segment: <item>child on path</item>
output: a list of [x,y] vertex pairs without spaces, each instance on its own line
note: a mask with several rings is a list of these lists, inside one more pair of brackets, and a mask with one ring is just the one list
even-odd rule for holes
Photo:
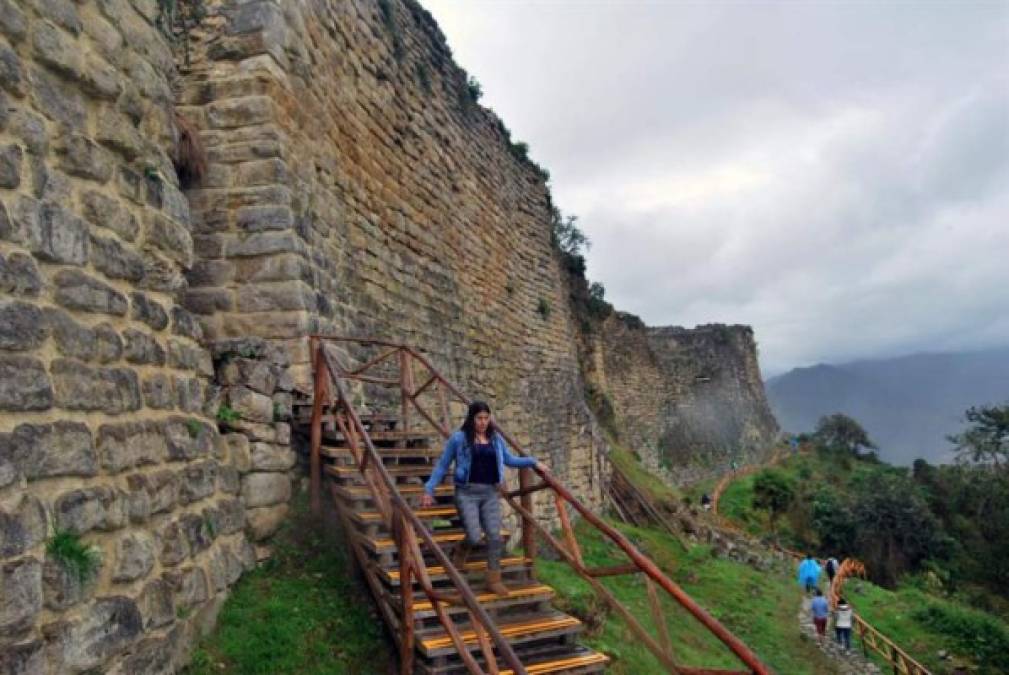
[[837,642],[843,647],[845,651],[850,650],[850,642],[852,627],[852,620],[853,610],[843,597],[839,599],[835,612],[834,624]]
[[811,613],[817,636],[817,640],[821,645],[824,641],[827,622],[829,614],[829,606],[827,600],[823,595],[821,590],[818,587],[815,591],[815,596],[812,600],[811,605]]

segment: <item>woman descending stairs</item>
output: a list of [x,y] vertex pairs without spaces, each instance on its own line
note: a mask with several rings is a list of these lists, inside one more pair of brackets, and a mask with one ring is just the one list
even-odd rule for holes
[[[537,581],[534,560],[537,535],[548,543],[629,627],[670,673],[768,673],[756,656],[705,612],[616,531],[593,514],[552,477],[541,471],[538,484],[531,469],[521,469],[519,488],[503,494],[521,526],[522,553],[504,553],[500,561],[500,578],[508,594],[487,589],[487,547],[482,543],[470,549],[462,565],[457,551],[466,538],[455,503],[451,472],[433,491],[433,500],[424,498],[424,483],[430,476],[452,427],[449,402],[467,400],[420,355],[409,347],[377,341],[342,338],[312,339],[315,390],[295,402],[295,426],[300,436],[309,439],[313,509],[318,509],[323,491],[332,498],[355,556],[389,630],[398,643],[402,673],[448,674],[477,673],[592,673],[604,671],[610,658],[576,642],[584,627],[579,619],[553,608],[554,589]],[[665,592],[711,631],[747,666],[744,670],[707,670],[677,666],[658,597]],[[627,564],[591,570],[584,565],[566,508],[573,508],[628,556]],[[624,574],[642,574],[657,629],[649,631],[611,594],[599,578]],[[562,527],[562,541],[541,526],[534,517],[532,495],[541,490],[553,495]],[[349,369],[329,342],[356,345],[359,366]],[[351,402],[366,398],[374,409],[365,413]],[[361,358],[362,347],[380,350],[370,358]],[[525,454],[505,435],[513,450]],[[503,530],[502,537],[507,542],[513,533]]]

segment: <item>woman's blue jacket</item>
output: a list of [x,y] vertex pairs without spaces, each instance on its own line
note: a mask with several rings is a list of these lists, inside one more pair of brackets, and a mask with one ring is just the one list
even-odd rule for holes
[[[454,480],[456,485],[463,485],[468,483],[472,457],[472,449],[468,444],[463,430],[457,430],[447,440],[441,455],[430,478],[425,485],[425,491],[432,496],[436,488],[443,479],[451,463],[455,461]],[[517,456],[511,453],[500,433],[495,433],[492,439],[497,458],[499,480],[504,481],[504,465],[515,468],[525,468],[535,466],[537,460],[531,457]]]

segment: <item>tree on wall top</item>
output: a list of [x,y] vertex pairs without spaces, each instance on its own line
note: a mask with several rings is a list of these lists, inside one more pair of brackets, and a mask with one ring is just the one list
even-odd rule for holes
[[844,450],[853,454],[858,455],[860,449],[877,449],[876,445],[870,440],[867,433],[861,425],[852,418],[839,412],[821,418],[813,435],[814,440],[825,447]]

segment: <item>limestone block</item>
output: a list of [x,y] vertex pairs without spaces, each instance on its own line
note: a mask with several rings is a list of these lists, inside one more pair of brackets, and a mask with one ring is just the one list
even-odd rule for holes
[[219,468],[218,475],[218,489],[229,494],[237,494],[240,490],[240,473],[234,466],[228,465],[224,465]]
[[304,241],[294,233],[289,231],[276,232],[269,231],[253,233],[236,239],[228,239],[224,241],[224,254],[230,258],[236,258],[286,253],[295,253],[301,255],[306,254],[306,247]]
[[144,474],[136,474],[127,477],[127,488],[125,495],[130,523],[138,524],[146,522],[151,517],[151,500],[149,482]]
[[193,555],[210,547],[214,538],[214,534],[210,532],[207,519],[206,521],[202,515],[188,513],[181,516],[179,520],[179,526],[185,537],[189,548]]
[[82,23],[74,3],[69,0],[28,0],[33,4],[40,15],[46,17],[75,36],[81,32]]
[[25,495],[18,503],[12,506],[6,506],[0,505],[0,557],[9,558],[20,555],[45,540],[47,533],[47,516],[44,506],[40,500],[34,497]]
[[168,339],[168,364],[174,368],[195,371],[207,377],[213,377],[213,365],[208,351],[192,346],[181,340]]
[[64,311],[48,307],[45,311],[46,319],[50,327],[58,349],[65,356],[85,360],[97,360],[104,363],[116,360],[122,355],[122,342],[118,334],[109,324],[99,324],[92,329],[77,323]]
[[55,524],[59,528],[82,534],[94,529],[109,531],[124,526],[128,520],[128,503],[125,494],[104,486],[67,491],[56,499],[53,507]]
[[179,409],[186,412],[197,413],[202,411],[204,406],[203,389],[201,381],[196,378],[174,377],[174,385],[176,396],[176,404]]
[[211,128],[220,129],[233,128],[265,123],[273,121],[275,114],[272,100],[267,96],[247,96],[214,102],[207,106],[207,119]]
[[204,427],[200,432],[194,433],[189,422],[190,418],[172,417],[164,424],[164,433],[168,441],[168,456],[170,460],[190,460],[208,457],[211,451],[213,440]]
[[57,303],[69,309],[121,316],[125,316],[128,306],[125,296],[106,284],[77,270],[62,270],[56,274],[54,279],[56,287],[54,298]]
[[20,185],[21,179],[21,169],[23,153],[20,147],[16,145],[7,145],[0,148],[0,188],[16,189]]
[[115,473],[141,465],[162,463],[168,455],[168,444],[161,425],[155,422],[135,422],[122,424],[106,424],[99,427],[97,444],[102,467],[109,472]]
[[143,276],[145,271],[143,257],[114,239],[90,235],[90,257],[92,265],[106,276],[115,279],[123,279],[135,282],[139,281]]
[[41,68],[31,68],[30,78],[34,86],[31,91],[31,95],[35,108],[44,115],[55,122],[64,126],[71,130],[83,132],[86,126],[86,116],[84,99],[74,88],[59,77]]
[[177,475],[172,471],[167,469],[152,474],[147,477],[147,485],[151,500],[151,513],[155,514],[172,510],[178,502],[179,485]]
[[144,630],[149,630],[169,624],[175,619],[175,609],[173,595],[170,585],[162,579],[155,579],[144,586],[143,590],[137,600],[137,604],[141,614]]
[[172,321],[172,333],[179,336],[187,337],[198,342],[203,340],[203,333],[199,323],[194,315],[182,308],[178,307],[173,307],[171,311]]
[[260,442],[251,443],[251,468],[256,471],[277,472],[287,471],[294,466],[296,459],[295,453],[289,447]]
[[164,526],[159,533],[161,548],[159,559],[162,565],[169,566],[177,565],[189,557],[190,552],[189,543],[181,526],[178,521],[172,521]]
[[80,78],[82,67],[81,63],[80,52],[75,46],[71,38],[62,31],[46,21],[38,21],[33,24],[32,39],[33,53],[36,59],[59,73],[72,79]]
[[144,277],[138,285],[141,288],[165,293],[174,294],[186,287],[185,279],[176,263],[164,257],[149,249],[145,249],[143,253],[145,270]]
[[[44,284],[36,264],[31,257],[14,251],[6,260],[0,254],[0,292],[18,296],[36,297]],[[0,239],[3,234],[3,225],[2,214],[0,214]]]
[[46,410],[53,405],[53,390],[43,364],[37,359],[18,356],[0,356],[0,410],[13,411]]
[[[118,98],[123,89],[119,76],[115,69],[94,54],[88,54],[85,59],[82,75],[82,84],[85,91],[93,96],[113,102]],[[121,135],[102,138],[102,129],[108,129],[115,118],[111,110],[106,108],[101,111],[98,116],[99,128],[98,140],[119,150],[128,161],[135,158],[140,151],[130,153],[120,145],[123,137],[140,140],[133,127],[126,118],[122,119],[122,127],[112,131]]]
[[[99,112],[95,137],[98,142],[115,150],[127,160],[131,161],[142,153],[144,148],[144,141],[139,132],[130,122],[127,116],[110,108],[104,108]],[[117,91],[119,89],[118,82],[114,80],[110,84],[114,85]]]
[[246,510],[246,530],[250,538],[254,541],[261,541],[269,537],[277,531],[286,517],[290,506],[285,502],[277,505],[258,508],[251,508]]
[[142,387],[144,401],[146,406],[155,409],[166,409],[174,407],[175,396],[170,378],[163,374],[155,374],[143,380]]
[[[39,639],[6,646],[0,652],[0,672],[11,675],[44,675],[47,671],[44,648],[44,643]],[[1,15],[5,11],[3,7],[6,0],[0,0],[0,23],[6,18]]]
[[[85,264],[88,259],[88,244],[87,227],[84,221],[56,204],[48,203],[40,204],[29,198],[21,196],[16,206],[18,210],[17,218],[25,234],[27,247],[40,259],[49,262],[79,265]],[[66,270],[60,274],[67,274],[76,279],[83,276],[81,272]]]
[[54,559],[47,559],[43,565],[42,580],[43,584],[44,606],[48,609],[56,611],[62,611],[83,601],[92,596],[97,586],[95,577],[82,581],[76,574],[72,573],[60,562]]
[[272,398],[242,386],[228,388],[227,397],[229,406],[239,414],[242,419],[257,422],[268,423],[273,421],[273,411]]
[[212,495],[215,490],[218,466],[216,460],[207,460],[199,462],[195,462],[181,470],[179,477],[180,490],[179,496],[181,504],[187,504]]
[[122,595],[97,599],[76,619],[43,626],[43,631],[52,649],[52,654],[62,666],[62,672],[77,672],[97,667],[110,658],[121,653],[138,638],[143,629],[141,615],[135,601]]
[[0,455],[5,454],[4,445],[8,447],[16,467],[29,479],[59,476],[94,476],[97,472],[97,457],[90,430],[85,424],[74,422],[57,422],[53,424],[21,424],[10,435],[0,435]]
[[240,286],[237,292],[236,299],[237,309],[242,312],[263,312],[301,310],[317,310],[317,300],[315,292],[306,284],[301,281],[287,281]]
[[127,361],[136,364],[143,364],[164,365],[166,361],[166,352],[156,339],[144,332],[132,328],[123,331],[122,336],[124,340],[124,356]]
[[27,20],[22,10],[11,0],[0,0],[0,31],[9,38],[14,43],[20,42],[27,34]]
[[6,90],[18,98],[25,96],[28,90],[27,76],[20,60],[15,52],[6,46],[0,46],[0,87]]
[[[292,228],[294,224],[294,216],[290,208],[286,206],[247,206],[238,209],[236,213],[236,224],[239,229],[248,232],[260,232],[274,230],[286,230]],[[279,160],[273,160],[280,164]]]
[[112,154],[92,140],[84,135],[73,134],[61,138],[56,150],[59,157],[58,167],[70,175],[95,181],[99,183],[106,183],[113,175],[114,159]]
[[246,512],[245,507],[241,499],[225,499],[218,503],[218,526],[221,534],[231,534],[241,531],[245,524],[246,520]]
[[241,473],[246,473],[251,470],[252,465],[251,460],[251,451],[250,440],[245,434],[239,433],[230,433],[223,436],[227,444],[230,463]]
[[226,285],[233,280],[235,272],[235,266],[233,262],[222,260],[196,260],[193,266],[186,274],[190,287],[209,287]]
[[46,122],[42,117],[26,110],[16,110],[10,113],[8,129],[12,136],[19,140],[28,153],[38,156],[46,156],[49,146],[49,137],[46,126]]
[[118,413],[137,410],[141,407],[139,380],[135,372],[124,368],[93,368],[69,359],[57,359],[52,364],[51,369],[56,402],[59,406],[73,410],[91,410]]
[[141,321],[156,330],[164,330],[168,325],[168,316],[162,305],[156,302],[146,295],[139,292],[132,292],[130,296],[131,311],[130,318]]
[[267,506],[289,501],[291,494],[291,482],[285,474],[275,473],[251,473],[243,477],[242,488],[242,496],[248,508],[254,507]]
[[0,301],[0,350],[21,351],[37,349],[46,338],[48,334],[48,326],[44,318],[43,312],[35,305],[22,302]]
[[[291,429],[290,424],[283,422],[278,422],[274,424],[275,434],[275,442],[280,445],[285,446],[289,446],[291,442]],[[287,410],[287,416],[290,417],[290,407]]]
[[156,212],[149,212],[145,225],[145,241],[162,252],[170,259],[178,263],[183,267],[188,268],[192,266],[194,250],[193,240],[188,230],[184,225]]
[[30,557],[3,564],[0,568],[0,635],[16,635],[27,631],[33,624],[43,605],[42,574],[42,565],[35,559]]
[[92,224],[107,228],[111,230],[127,241],[133,242],[139,229],[137,219],[115,200],[97,191],[90,190],[83,193],[81,199],[83,217]]
[[191,566],[166,572],[164,577],[175,592],[175,600],[178,607],[183,608],[188,608],[203,602],[208,599],[208,584],[205,572],[202,568]]
[[247,259],[240,260],[235,277],[236,280],[246,282],[279,281],[300,280],[310,284],[312,279],[312,269],[310,263],[300,255],[293,253],[284,253],[263,258]]

